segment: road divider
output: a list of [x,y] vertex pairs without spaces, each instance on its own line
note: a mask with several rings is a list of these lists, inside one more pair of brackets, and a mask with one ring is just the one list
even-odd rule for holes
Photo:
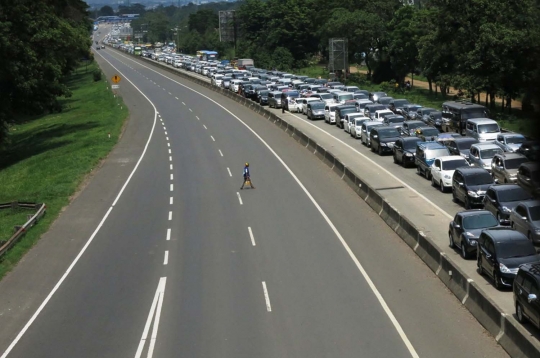
[[379,191],[398,189],[400,187],[380,188],[374,188],[365,181],[331,152],[290,123],[256,103],[228,90],[222,89],[212,85],[208,80],[145,58],[141,59],[171,73],[232,99],[264,117],[274,124],[315,155],[345,181],[349,187],[371,207],[383,220],[426,264],[454,294],[471,313],[512,357],[527,357],[540,356],[540,342],[534,337],[510,314],[505,313],[476,282],[466,275],[452,259],[448,257],[430,237],[416,227],[406,216],[395,208],[381,195]]
[[15,226],[15,232],[9,239],[5,240],[0,239],[0,258],[22,238],[31,227],[38,223],[39,220],[45,215],[46,211],[46,205],[43,203],[35,204],[37,203],[10,202],[12,203],[4,203],[0,204],[0,209],[14,209],[19,208],[36,209],[36,211],[33,215],[29,215],[27,221],[21,226]]

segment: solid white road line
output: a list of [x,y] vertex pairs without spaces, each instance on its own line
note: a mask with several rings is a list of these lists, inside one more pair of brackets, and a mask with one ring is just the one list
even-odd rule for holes
[[265,281],[262,281],[263,290],[266,303],[266,307],[268,312],[270,312],[272,311],[270,301],[268,292],[267,287]]
[[173,189],[174,184],[170,184],[170,190],[172,193]]
[[223,154],[221,150],[219,148],[219,152],[222,157],[223,157]]
[[169,252],[167,249],[164,254],[164,260],[163,265],[167,265],[168,263]]
[[170,205],[173,205],[173,197],[170,197]]
[[162,306],[163,296],[165,291],[166,281],[166,277],[161,277],[150,310],[143,332],[138,348],[135,355],[135,358],[140,358],[146,342],[150,328],[152,324],[152,318],[154,318],[153,329],[151,339],[150,346],[147,357],[150,358],[152,357],[155,343],[155,339],[157,338],[157,331],[159,324],[160,314]]
[[171,235],[171,229],[169,228],[167,229],[167,233],[166,240],[169,241],[170,241]]
[[227,170],[228,172],[230,177],[232,177],[232,174],[229,168],[227,166]]
[[207,129],[206,125],[203,125],[204,128]]
[[242,200],[239,192],[237,192],[237,195],[240,205],[243,205],[243,201]]
[[169,211],[168,218],[169,221],[173,220],[172,219],[172,211]]
[[215,143],[215,140],[213,136],[211,136],[211,138]]
[[251,241],[253,246],[257,246],[256,245],[253,233],[251,227],[248,227],[248,229]]
[[111,206],[107,211],[98,225],[80,251],[59,280],[35,312],[7,348],[2,355],[1,358],[6,358],[33,323],[65,280],[88,248],[103,225],[114,207],[120,198],[140,164],[146,153],[148,147],[152,138],[157,121],[158,112],[155,106],[149,98],[120,71],[101,55],[99,55],[121,75],[150,103],[154,110],[154,120],[147,140],[143,150],[136,164],[120,190]]
[[[419,358],[418,354],[384,299],[371,279],[345,240],[327,215],[309,191],[291,169],[273,149],[259,134],[240,118],[215,100],[157,71],[141,63],[140,65],[157,74],[205,98],[219,107],[236,119],[250,131],[255,137],[259,139],[276,158],[290,174],[307,196],[316,208],[332,230],[370,287],[370,288],[397,331],[412,357]],[[378,165],[374,161],[373,163],[393,177],[395,176]],[[433,203],[426,198],[422,196],[424,198],[438,209],[444,212]],[[135,61],[121,54],[117,54],[133,62]],[[403,184],[410,188],[404,181]],[[421,194],[411,188],[416,193]]]

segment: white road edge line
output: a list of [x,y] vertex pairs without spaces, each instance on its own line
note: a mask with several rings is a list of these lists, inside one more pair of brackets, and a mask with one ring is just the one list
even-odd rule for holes
[[[260,140],[286,169],[305,193],[330,227],[347,252],[370,287],[385,312],[397,331],[412,357],[419,358],[418,354],[384,299],[367,273],[345,240],[327,215],[312,195],[300,180],[283,160],[262,137],[245,122],[218,102],[207,96],[147,66],[140,64],[140,65],[157,74],[207,99],[224,110],[246,127],[252,134]],[[442,212],[449,215],[415,190],[410,188],[424,198]],[[374,162],[373,163],[392,176],[396,177]],[[119,53],[118,55],[137,63],[137,62]],[[404,183],[409,188],[411,187]]]
[[248,227],[248,229],[250,237],[252,244],[252,246],[256,246],[256,245],[253,233],[251,227]]
[[237,195],[240,205],[243,205],[243,201],[242,200],[239,192],[237,192]]
[[228,171],[230,177],[232,177],[232,174],[229,167],[227,167],[227,171]]
[[170,241],[171,235],[171,229],[169,228],[168,227],[167,232],[166,241]]
[[119,70],[101,55],[100,56],[121,75],[150,103],[154,110],[154,121],[145,146],[139,158],[132,171],[126,180],[115,199],[90,237],[72,262],[57,283],[25,325],[13,340],[0,358],[6,358],[20,340],[36,319],[62,284],[68,276],[79,260],[90,245],[102,226],[105,222],[138,168],[146,152],[152,138],[157,121],[157,116],[158,112],[152,101]]
[[167,249],[164,253],[164,260],[163,265],[167,265],[168,263],[169,252]]
[[138,348],[135,355],[135,358],[140,358],[146,342],[150,328],[152,324],[152,318],[154,318],[153,329],[151,338],[147,357],[150,358],[153,356],[153,352],[157,335],[163,299],[166,283],[166,277],[161,277],[158,285],[145,326],[143,332]]
[[270,312],[272,311],[270,301],[268,292],[267,287],[265,281],[262,281],[262,285],[265,299],[267,311]]

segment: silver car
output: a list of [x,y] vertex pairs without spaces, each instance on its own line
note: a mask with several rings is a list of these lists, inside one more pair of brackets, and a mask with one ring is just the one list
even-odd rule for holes
[[491,168],[492,166],[492,174],[494,178],[497,183],[517,183],[517,174],[519,166],[523,163],[527,162],[528,160],[524,155],[516,153],[501,153],[495,155],[492,161]]
[[540,245],[540,200],[529,200],[519,203],[510,213],[510,223],[511,227],[524,234],[536,245]]
[[491,166],[492,160],[495,155],[503,152],[504,151],[492,142],[485,142],[483,143],[476,143],[471,146],[468,159],[471,166],[483,168],[491,172]]
[[498,134],[494,142],[494,144],[498,145],[503,151],[508,152],[516,152],[526,140],[526,139],[523,135],[515,133],[502,133]]
[[369,121],[369,118],[365,117],[354,118],[354,125],[351,125],[350,130],[350,135],[356,139],[357,139],[361,138],[362,128],[362,124],[367,121]]

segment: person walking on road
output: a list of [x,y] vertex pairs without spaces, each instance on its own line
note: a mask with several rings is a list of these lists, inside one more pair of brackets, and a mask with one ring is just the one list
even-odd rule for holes
[[252,183],[250,176],[249,165],[250,164],[246,162],[243,171],[243,183],[240,189],[242,190],[244,187],[244,185],[249,184],[253,190],[255,188]]

